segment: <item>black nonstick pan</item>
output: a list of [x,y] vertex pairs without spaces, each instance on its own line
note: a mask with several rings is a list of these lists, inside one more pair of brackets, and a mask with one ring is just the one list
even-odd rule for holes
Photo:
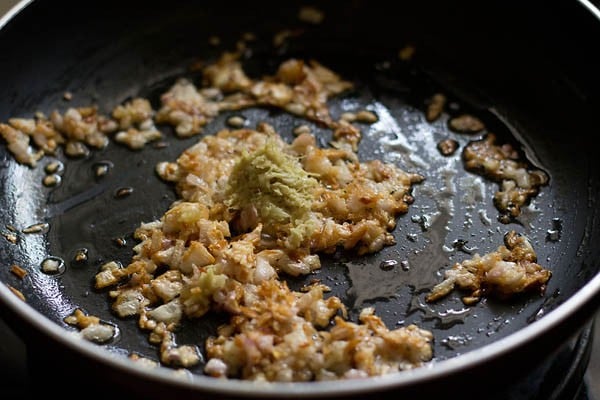
[[[380,2],[318,2],[326,18],[318,25],[297,18],[302,2],[287,2],[276,7],[268,2],[100,2],[76,6],[64,1],[21,2],[0,24],[0,122],[73,106],[96,105],[105,112],[138,95],[159,106],[160,96],[180,76],[199,81],[198,62],[209,63],[234,46],[244,33],[254,33],[241,59],[249,76],[271,73],[287,58],[315,59],[356,84],[353,90],[329,100],[332,116],[363,107],[376,113],[378,122],[364,126],[358,154],[362,160],[378,158],[427,177],[412,192],[415,200],[392,232],[397,243],[367,257],[342,252],[322,257],[322,268],[304,279],[288,278],[289,287],[298,288],[317,277],[348,306],[350,320],[364,307],[374,307],[389,328],[415,324],[434,333],[432,362],[423,367],[375,378],[286,384],[270,384],[210,378],[202,373],[202,364],[181,375],[168,368],[145,369],[126,358],[133,353],[157,360],[158,351],[133,319],[120,320],[111,311],[107,292],[94,290],[94,277],[100,265],[112,259],[127,264],[136,243],[133,233],[140,223],[158,219],[176,198],[175,189],[155,175],[154,167],[160,161],[173,161],[200,137],[177,138],[169,126],[159,126],[165,137],[164,144],[133,151],[114,142],[81,158],[69,158],[61,150],[53,157],[45,157],[33,168],[17,163],[3,142],[0,148],[0,269],[2,314],[27,343],[30,357],[39,359],[36,376],[47,385],[79,381],[93,393],[126,393],[147,398],[187,395],[203,398],[321,398],[446,395],[486,390],[490,398],[523,377],[542,369],[589,325],[600,303],[600,217],[598,210],[600,160],[594,143],[600,84],[595,38],[600,37],[600,19],[582,3],[500,2],[402,2],[393,8]],[[538,262],[553,273],[545,289],[508,300],[485,298],[474,305],[465,305],[458,290],[436,303],[425,302],[425,296],[455,262],[496,250],[510,229],[527,236],[536,251]],[[453,138],[461,149],[487,132],[512,145],[531,166],[547,172],[549,181],[515,219],[501,222],[493,200],[498,184],[464,169],[460,151],[445,157],[435,147],[440,140]],[[250,108],[220,114],[203,129],[206,136],[224,128],[230,115],[242,115],[249,127],[266,120],[290,141],[301,118],[270,108]],[[80,339],[64,318],[78,308],[118,327],[118,334],[107,344],[99,345]],[[185,323],[177,333],[178,343],[201,345],[225,320],[221,314]],[[473,134],[459,134],[448,127],[449,119],[466,112],[484,121],[486,130]],[[429,97],[443,92],[449,100],[442,116],[432,123],[424,117]],[[46,164],[58,161],[64,166],[58,186],[43,185]],[[41,263],[50,256],[64,261],[63,270],[53,276],[41,272]],[[308,121],[326,147],[332,132]],[[282,45],[273,45],[274,35],[285,30],[291,33]],[[548,398],[551,387],[541,382],[536,396]],[[28,273],[21,278],[10,269],[16,263]],[[98,167],[108,167],[109,173],[99,177]],[[14,294],[13,288],[25,296],[25,303]]]

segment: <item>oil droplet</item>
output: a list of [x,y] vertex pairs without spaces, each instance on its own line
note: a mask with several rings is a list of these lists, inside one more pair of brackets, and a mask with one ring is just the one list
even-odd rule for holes
[[44,171],[48,174],[59,174],[63,172],[64,170],[64,165],[62,162],[58,161],[52,161],[45,166]]
[[237,128],[241,128],[244,126],[245,122],[245,118],[241,116],[232,116],[231,117],[227,119],[227,123],[230,127]]
[[534,221],[538,220],[543,214],[541,210],[533,202],[526,207],[521,207],[521,214],[518,219],[525,228],[531,229],[535,228]]
[[64,260],[58,257],[50,256],[42,261],[41,265],[41,269],[44,273],[52,275],[57,274],[64,272],[65,268],[65,264]]
[[113,167],[113,163],[109,161],[101,161],[99,162],[94,164],[93,167],[94,173],[97,179],[103,177],[108,174]]
[[477,247],[471,247],[467,246],[468,240],[458,239],[452,243],[452,247],[467,254],[471,255],[476,249],[477,251]]
[[374,64],[375,69],[378,70],[386,70],[390,69],[391,66],[391,62],[389,61],[381,61],[383,62],[378,62]]
[[396,279],[394,275],[400,273],[397,269],[392,269],[388,271],[384,271],[379,268],[374,268],[359,262],[348,262],[344,263],[347,268],[347,275],[352,284],[347,293],[349,304],[349,308],[358,309],[365,302],[369,300],[381,298],[389,298],[397,296],[404,283],[401,279]]
[[61,179],[60,175],[56,174],[49,174],[44,177],[42,181],[43,185],[47,187],[52,187],[57,186],[61,183]]
[[410,269],[406,271],[402,278],[407,285],[417,292],[428,290],[439,282],[438,270],[448,262],[448,255],[438,250],[442,247],[446,239],[448,222],[453,218],[444,208],[439,215],[431,221],[432,225],[427,232],[423,233],[425,245],[423,249],[415,250],[405,256],[409,263]]
[[27,227],[22,230],[22,232],[27,234],[38,233],[47,233],[50,227],[48,223],[37,223],[39,224],[34,224]]
[[134,189],[130,187],[123,187],[125,188],[120,188],[116,191],[115,196],[117,198],[123,198],[128,196],[133,193]]
[[426,231],[430,229],[432,224],[431,217],[432,216],[427,215],[423,215],[417,216],[419,215],[414,215],[410,218],[412,222],[418,223],[422,230],[422,231]]
[[73,260],[76,262],[83,262],[87,261],[88,257],[88,249],[86,248],[81,248],[76,250]]
[[454,309],[448,309],[445,311],[439,311],[434,309],[422,301],[417,297],[413,297],[408,308],[408,313],[411,313],[415,311],[419,311],[423,313],[422,319],[425,321],[436,320],[435,327],[441,329],[447,329],[457,324],[462,324],[471,310],[470,308]]
[[398,263],[398,261],[396,260],[391,259],[389,260],[385,260],[380,263],[379,268],[385,271],[388,271],[393,269]]
[[156,149],[161,149],[165,148],[169,146],[169,143],[164,141],[154,142],[153,147]]
[[117,246],[122,247],[126,246],[127,243],[125,239],[120,237],[118,238],[114,238],[113,241]]
[[468,335],[460,336],[462,335],[451,335],[441,341],[442,345],[446,347],[451,350],[455,350],[460,347],[467,345],[472,339],[472,337]]
[[484,209],[480,209],[479,211],[478,209],[478,214],[483,225],[487,226],[491,226],[492,221],[487,214],[487,211]]
[[531,323],[540,319],[546,314],[546,308],[549,308],[556,300],[561,294],[560,290],[556,289],[550,297],[546,298],[542,304],[535,313],[527,318],[527,323]]
[[549,241],[555,242],[560,240],[561,235],[562,231],[562,220],[558,218],[553,218],[552,221],[552,228],[546,231],[546,239]]
[[532,322],[539,320],[545,315],[545,310],[543,307],[539,309],[538,308],[537,312],[527,319],[527,322],[531,323]]

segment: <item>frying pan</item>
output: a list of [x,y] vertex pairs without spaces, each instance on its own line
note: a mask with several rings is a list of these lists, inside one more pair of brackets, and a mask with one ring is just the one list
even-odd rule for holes
[[[83,158],[71,159],[60,152],[32,168],[16,163],[3,144],[0,148],[0,218],[4,235],[16,228],[17,243],[0,239],[2,315],[25,340],[42,384],[57,385],[49,376],[62,377],[61,386],[78,379],[93,393],[124,393],[148,398],[191,394],[200,398],[330,398],[394,395],[429,396],[483,389],[491,394],[546,365],[590,325],[600,300],[598,194],[600,187],[598,155],[590,137],[596,130],[600,65],[592,55],[600,24],[587,2],[563,4],[519,3],[407,2],[392,10],[376,2],[322,2],[326,20],[317,26],[297,19],[300,2],[290,2],[279,8],[264,2],[166,2],[156,3],[102,1],[79,8],[62,1],[24,1],[1,21],[0,37],[0,119],[93,104],[106,111],[135,96],[147,97],[157,108],[160,96],[179,76],[200,79],[192,64],[214,60],[224,50],[232,49],[245,31],[257,35],[242,59],[249,76],[272,73],[280,62],[290,57],[318,60],[357,85],[353,91],[330,100],[332,115],[362,107],[375,111],[380,121],[364,129],[359,149],[360,159],[380,158],[427,177],[424,183],[413,187],[415,201],[394,230],[396,244],[368,257],[343,254],[322,257],[323,268],[305,279],[287,278],[294,289],[317,277],[347,304],[351,320],[362,307],[372,306],[390,328],[414,323],[434,333],[434,360],[424,367],[375,378],[328,382],[262,384],[206,378],[198,366],[182,376],[167,368],[146,369],[126,359],[133,352],[157,360],[157,351],[133,320],[121,320],[111,313],[107,292],[93,290],[93,278],[102,262],[118,260],[126,264],[136,243],[131,234],[139,224],[159,218],[176,198],[176,191],[153,173],[156,162],[174,159],[200,137],[178,139],[169,127],[161,126],[169,146],[132,151],[114,143]],[[450,137],[458,141],[460,148],[482,136],[452,133],[446,122],[450,116],[463,112],[478,116],[501,140],[513,144],[530,164],[547,172],[550,179],[516,221],[500,223],[492,199],[498,185],[482,179],[483,196],[474,203],[466,202],[476,175],[462,169],[459,152],[447,158],[435,150],[436,141]],[[541,264],[553,272],[545,291],[506,301],[487,299],[467,308],[457,292],[431,305],[423,298],[453,263],[497,249],[508,229],[528,236]],[[99,345],[77,338],[63,319],[77,307],[118,327],[118,335],[106,345]],[[299,119],[273,109],[254,108],[220,115],[205,128],[205,135],[224,129],[227,116],[241,114],[250,125],[267,119],[288,141]],[[217,315],[198,321],[185,322],[178,333],[178,342],[200,345],[226,319]],[[449,97],[449,105],[440,120],[430,123],[423,118],[426,98],[439,91]],[[53,188],[42,185],[45,163],[56,160],[64,163],[61,183]],[[65,271],[51,276],[41,272],[40,263],[50,255],[65,260]],[[300,33],[278,47],[272,44],[273,35],[286,28]],[[94,173],[97,163],[111,163],[111,172],[100,180]],[[399,60],[397,51],[408,45],[416,50],[412,60]],[[49,228],[34,234],[23,234],[23,228],[45,222]],[[9,271],[12,264],[21,265],[28,273],[22,280]],[[327,145],[329,131],[313,124],[322,145]],[[87,261],[77,262],[74,255],[86,248]],[[395,268],[378,268],[386,260],[399,261]],[[18,299],[8,287],[18,288],[27,301]],[[220,36],[220,46],[210,45],[209,36]],[[133,189],[128,197],[115,195],[122,188]],[[69,102],[62,96],[67,91],[73,95]]]

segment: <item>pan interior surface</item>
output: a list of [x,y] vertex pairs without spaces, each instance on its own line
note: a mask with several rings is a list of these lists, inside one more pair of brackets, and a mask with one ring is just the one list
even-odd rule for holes
[[[593,102],[558,61],[548,59],[542,48],[532,51],[528,44],[540,38],[516,36],[531,32],[517,23],[513,34],[497,35],[483,27],[499,24],[487,11],[473,10],[465,15],[450,9],[427,16],[427,26],[422,26],[425,10],[408,5],[404,15],[391,18],[359,2],[342,9],[338,3],[326,4],[324,24],[313,25],[297,20],[298,4],[277,11],[262,3],[226,5],[185,4],[174,10],[165,5],[133,17],[135,3],[125,5],[122,14],[115,14],[112,2],[91,6],[96,19],[76,21],[70,28],[56,3],[40,2],[29,6],[1,31],[0,45],[15,58],[0,62],[0,69],[11,78],[2,82],[1,122],[13,117],[31,118],[34,112],[94,104],[106,112],[132,97],[148,98],[156,110],[160,105],[160,97],[181,75],[198,82],[201,75],[189,67],[198,62],[211,63],[224,51],[234,49],[242,32],[253,32],[259,40],[248,43],[242,61],[249,76],[271,73],[287,58],[315,59],[356,84],[355,89],[328,102],[332,116],[365,108],[378,115],[377,123],[360,125],[363,134],[358,153],[361,160],[380,159],[424,176],[426,181],[413,187],[414,202],[392,231],[397,243],[367,257],[342,252],[322,257],[322,268],[304,278],[287,278],[290,287],[297,289],[317,278],[345,303],[354,321],[363,307],[373,307],[390,329],[413,323],[434,333],[434,364],[476,351],[543,319],[586,285],[598,272],[599,249],[593,245],[600,237],[597,220],[598,162],[583,133],[591,126],[587,109]],[[60,152],[54,157],[46,157],[33,169],[16,163],[4,147],[0,148],[2,191],[1,222],[5,236],[16,232],[17,242],[0,242],[0,254],[6,265],[19,264],[29,273],[21,280],[5,268],[0,271],[1,281],[21,291],[31,307],[61,326],[73,330],[62,320],[77,307],[118,327],[118,335],[104,347],[116,355],[138,354],[156,360],[159,353],[133,319],[119,320],[111,311],[107,292],[93,290],[94,277],[103,263],[114,259],[128,265],[136,242],[132,235],[140,223],[158,219],[176,199],[176,191],[153,172],[158,161],[173,161],[201,136],[178,140],[170,127],[160,126],[169,146],[132,151],[114,142],[82,159],[70,159]],[[436,303],[429,304],[423,299],[454,263],[497,249],[509,229],[528,236],[540,263],[553,272],[544,294],[521,297],[512,301],[484,300],[472,306],[464,306],[459,291]],[[546,172],[551,179],[514,223],[500,223],[492,200],[498,184],[464,170],[460,151],[445,157],[435,147],[442,139],[455,139],[460,149],[486,132],[470,135],[452,132],[447,120],[464,112],[478,116],[501,141],[513,144],[532,165]],[[268,107],[221,113],[203,129],[205,136],[226,128],[229,116],[242,115],[248,128],[266,120],[289,142],[297,125],[309,124],[324,148],[332,138],[329,129]],[[214,314],[197,321],[186,321],[177,332],[177,344],[201,345],[227,317]],[[429,123],[424,116],[427,99],[439,92],[446,94],[450,105],[438,120]],[[50,188],[42,185],[45,164],[59,160],[64,166],[60,185]],[[39,266],[50,256],[64,261],[64,271],[57,275],[43,274]],[[290,28],[303,32],[279,47],[272,44],[274,34]],[[53,33],[46,38],[24,31],[22,26],[33,21]],[[412,60],[399,59],[397,51],[408,46],[416,49]],[[22,229],[47,222],[48,228],[39,233],[25,234]],[[108,166],[111,171],[100,179],[96,173],[99,166]],[[221,38],[218,47],[208,42],[215,34]],[[190,371],[202,376],[203,362]],[[32,43],[40,50],[28,61]],[[75,261],[81,250],[87,254],[86,261]],[[475,17],[467,29],[463,22],[467,16]],[[64,92],[72,92],[72,100],[63,99]]]

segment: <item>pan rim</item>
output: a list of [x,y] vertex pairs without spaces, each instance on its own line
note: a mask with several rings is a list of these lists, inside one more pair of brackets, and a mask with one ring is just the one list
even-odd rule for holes
[[[494,358],[507,354],[545,334],[563,323],[567,317],[572,316],[587,305],[597,301],[600,295],[600,273],[597,274],[563,303],[540,319],[521,329],[503,338],[469,352],[416,369],[394,373],[387,375],[356,380],[345,380],[343,385],[339,385],[340,381],[282,383],[278,382],[257,382],[236,380],[233,386],[231,380],[217,379],[201,375],[182,376],[174,374],[168,368],[146,369],[123,357],[107,351],[103,347],[71,335],[65,335],[66,330],[13,294],[4,281],[0,286],[0,303],[10,312],[33,328],[77,353],[129,374],[130,376],[148,379],[171,386],[235,396],[264,398],[297,396],[316,397],[331,395],[355,395],[375,390],[402,389],[431,380],[455,375],[468,368],[472,368],[483,364]],[[4,28],[12,19],[34,1],[32,0],[20,0],[0,18],[0,31]],[[591,8],[588,0],[577,0],[600,20],[600,13],[596,7]]]
[[600,21],[600,9],[595,4],[588,0],[578,0],[578,1],[583,7],[587,8],[589,12],[593,15]]
[[473,368],[509,353],[545,334],[564,323],[566,319],[596,300],[600,292],[600,273],[597,273],[592,279],[567,300],[542,318],[507,336],[482,347],[457,356],[418,368],[380,376],[354,380],[346,380],[341,388],[338,381],[306,382],[283,383],[279,382],[260,382],[237,380],[233,386],[230,379],[217,379],[201,375],[180,375],[165,367],[150,369],[139,366],[124,357],[116,355],[96,344],[71,335],[65,335],[65,329],[20,299],[10,291],[4,282],[0,285],[0,301],[21,319],[38,331],[44,333],[52,339],[88,358],[106,364],[137,377],[151,379],[156,382],[188,389],[207,391],[221,394],[251,397],[304,395],[310,397],[333,395],[354,395],[375,390],[398,389],[407,388],[431,380],[455,375],[466,369]]
[[5,25],[19,13],[28,5],[34,1],[32,0],[21,0],[13,5],[0,19],[0,30],[4,28]]

